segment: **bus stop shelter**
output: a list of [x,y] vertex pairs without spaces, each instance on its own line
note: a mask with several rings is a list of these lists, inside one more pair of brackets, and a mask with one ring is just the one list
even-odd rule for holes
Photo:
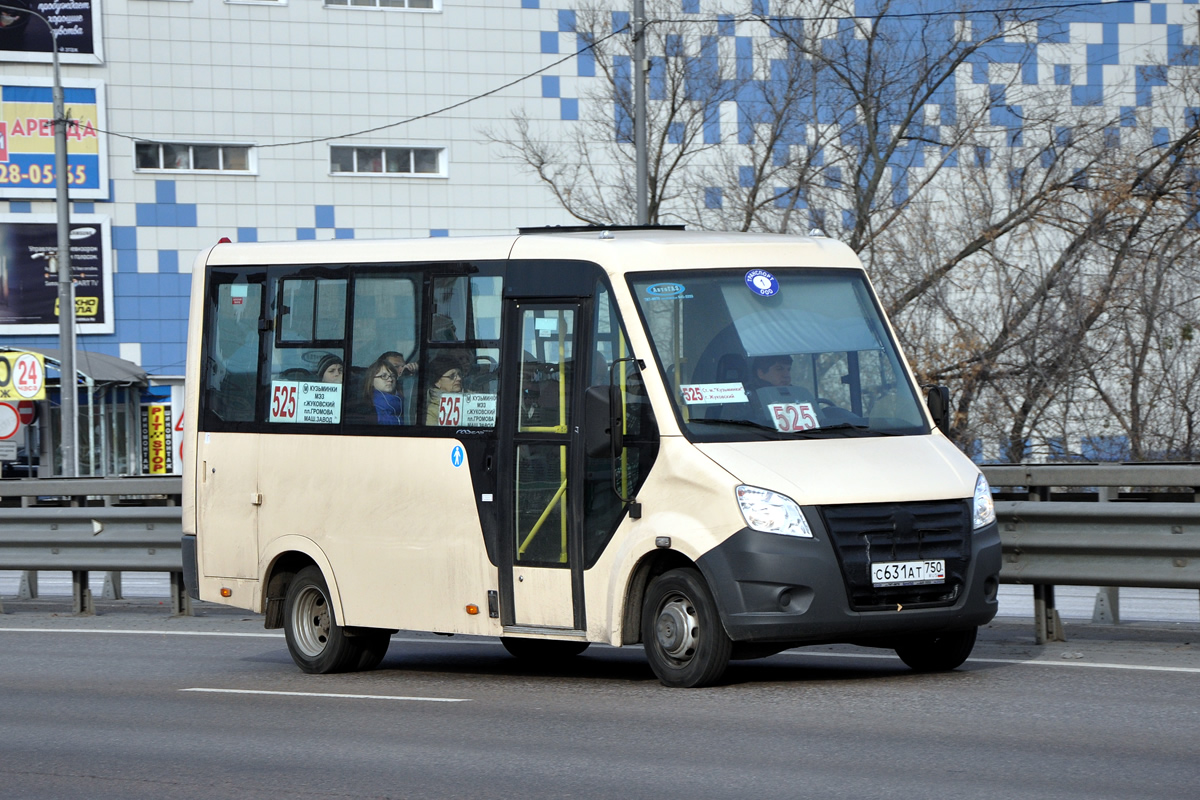
[[[82,476],[104,476],[140,473],[141,458],[140,413],[140,392],[149,385],[149,376],[139,365],[121,358],[80,349],[76,353],[76,389],[79,394],[78,448],[79,460],[78,474]],[[0,346],[0,351],[37,353],[43,357],[47,368],[47,399],[38,402],[38,417],[32,431],[26,431],[24,459],[29,476],[50,477],[62,474],[60,449],[58,439],[61,428],[61,352],[57,349]]]

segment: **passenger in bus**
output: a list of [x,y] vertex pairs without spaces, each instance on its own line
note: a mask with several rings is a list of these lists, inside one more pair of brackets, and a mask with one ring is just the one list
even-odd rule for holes
[[440,355],[434,358],[430,366],[429,376],[433,376],[433,382],[428,391],[426,419],[426,425],[439,425],[439,411],[443,395],[448,394],[461,393],[463,389],[463,371],[460,359],[447,355]]
[[379,358],[392,366],[397,376],[394,393],[402,402],[407,411],[407,416],[400,417],[405,425],[413,422],[412,415],[416,404],[414,398],[416,383],[417,364],[415,360],[406,359],[402,353],[395,351],[389,351],[382,354]]
[[403,398],[394,393],[398,377],[392,366],[381,358],[372,363],[364,372],[364,382],[360,393],[358,415],[363,421],[386,425],[403,425]]
[[344,377],[344,364],[342,358],[333,354],[328,354],[322,358],[318,365],[316,373],[318,382],[331,383],[343,383]]
[[381,354],[380,359],[386,362],[393,367],[398,377],[402,377],[408,374],[415,374],[417,369],[417,365],[415,361],[408,361],[401,353],[394,351],[389,351]]

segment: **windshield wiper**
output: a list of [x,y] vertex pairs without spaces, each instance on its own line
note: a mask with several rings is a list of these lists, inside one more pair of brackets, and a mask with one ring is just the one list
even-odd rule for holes
[[796,436],[803,438],[819,438],[826,433],[851,437],[860,436],[898,436],[905,435],[897,432],[873,429],[867,425],[843,422],[796,432]]
[[743,419],[696,418],[691,418],[688,423],[698,423],[724,425],[745,426],[778,433],[778,430],[773,426],[766,425],[751,420]]
[[873,429],[867,425],[843,422],[825,426],[787,433],[779,431],[776,427],[745,419],[693,418],[688,423],[698,423],[752,427],[758,429],[785,436],[792,436],[802,438],[827,438],[827,436],[860,437],[881,436],[899,436],[906,435],[897,432]]

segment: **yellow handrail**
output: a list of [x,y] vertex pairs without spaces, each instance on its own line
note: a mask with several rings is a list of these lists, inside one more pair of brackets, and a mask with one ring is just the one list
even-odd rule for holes
[[565,478],[562,483],[547,505],[545,509],[539,518],[531,528],[530,532],[521,544],[518,550],[518,556],[524,553],[533,539],[540,530],[542,526],[548,518],[556,503],[562,498],[565,500],[565,493],[567,486]]

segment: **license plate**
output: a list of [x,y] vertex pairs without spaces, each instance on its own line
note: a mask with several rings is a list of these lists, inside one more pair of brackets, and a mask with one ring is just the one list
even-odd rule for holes
[[873,586],[938,584],[945,582],[945,564],[943,559],[932,560],[897,562],[881,562],[871,564],[870,570]]

